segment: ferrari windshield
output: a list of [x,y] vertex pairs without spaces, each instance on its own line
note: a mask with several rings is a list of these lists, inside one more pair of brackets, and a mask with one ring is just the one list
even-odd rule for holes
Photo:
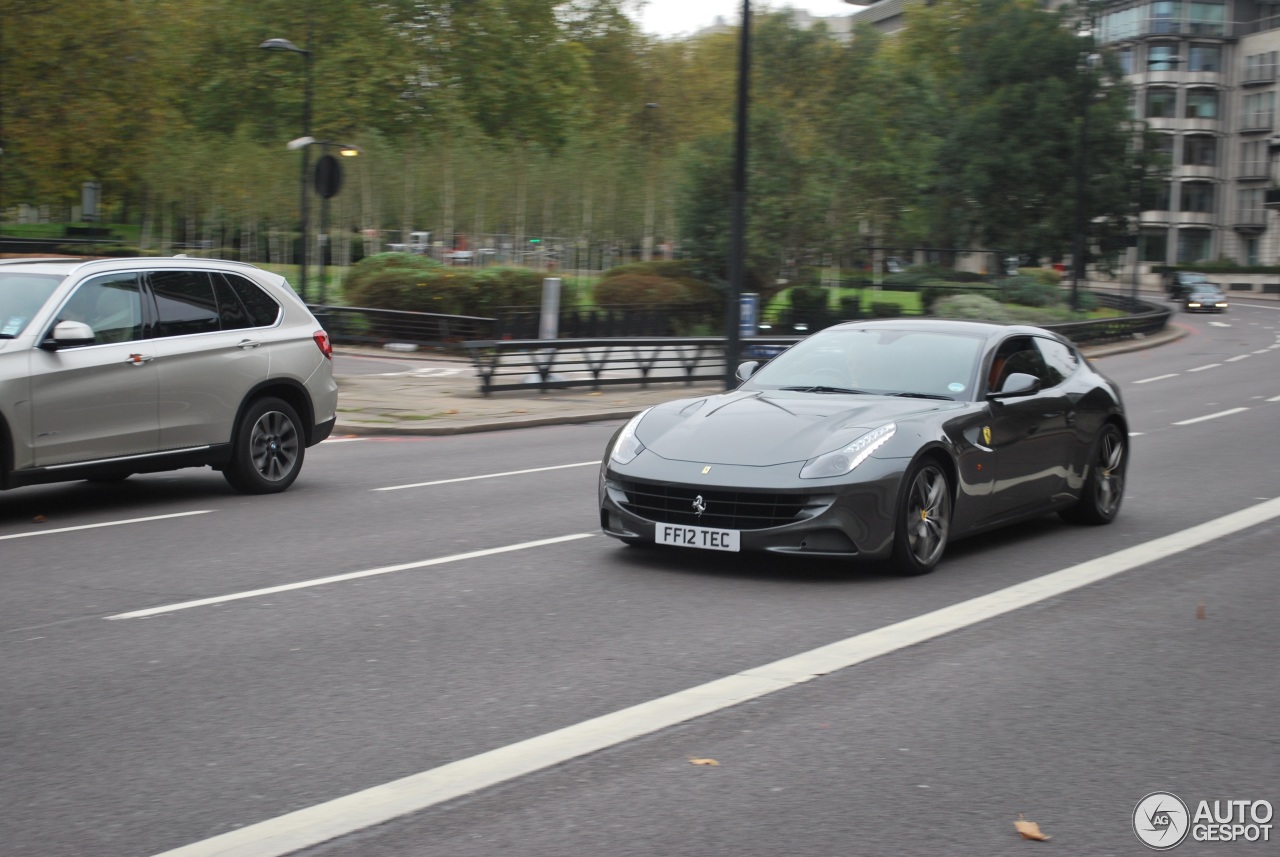
[[0,274],[0,339],[11,339],[19,335],[33,316],[47,301],[63,278],[57,275],[9,272]]
[[763,367],[742,386],[746,389],[783,389],[815,392],[884,395],[907,395],[963,400],[969,399],[976,379],[983,340],[967,334],[905,329],[864,329],[851,327],[829,329],[801,341]]

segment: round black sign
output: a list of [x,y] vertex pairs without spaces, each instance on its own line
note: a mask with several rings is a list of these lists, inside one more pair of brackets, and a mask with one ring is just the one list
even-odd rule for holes
[[339,192],[342,182],[342,171],[338,159],[331,155],[325,153],[316,163],[314,175],[314,184],[317,193],[324,198],[331,198]]

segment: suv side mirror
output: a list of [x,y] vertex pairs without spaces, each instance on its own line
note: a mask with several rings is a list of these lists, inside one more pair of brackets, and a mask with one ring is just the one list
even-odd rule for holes
[[1041,381],[1035,376],[1030,374],[1017,372],[1010,374],[999,391],[988,393],[987,399],[1001,399],[1034,394],[1041,389]]
[[89,325],[79,321],[61,321],[56,324],[52,331],[50,336],[40,343],[40,348],[50,351],[55,351],[59,348],[91,344],[95,341],[95,333]]
[[740,382],[748,380],[755,372],[759,365],[759,361],[747,361],[740,364],[737,368],[735,375]]

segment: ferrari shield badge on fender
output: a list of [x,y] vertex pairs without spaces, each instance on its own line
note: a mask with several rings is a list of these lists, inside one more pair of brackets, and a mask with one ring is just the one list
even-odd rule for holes
[[991,430],[989,426],[984,426],[982,430],[982,434],[984,443],[989,446],[991,442]]
[[701,474],[705,475],[710,472],[711,468],[710,464],[709,466],[704,466],[701,471]]

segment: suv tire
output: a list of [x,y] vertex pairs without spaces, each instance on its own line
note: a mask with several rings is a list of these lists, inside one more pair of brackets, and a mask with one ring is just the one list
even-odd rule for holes
[[228,483],[240,493],[264,494],[283,492],[294,482],[301,469],[305,452],[305,440],[296,411],[286,402],[273,396],[252,402],[240,418],[232,443],[232,457],[223,474]]

